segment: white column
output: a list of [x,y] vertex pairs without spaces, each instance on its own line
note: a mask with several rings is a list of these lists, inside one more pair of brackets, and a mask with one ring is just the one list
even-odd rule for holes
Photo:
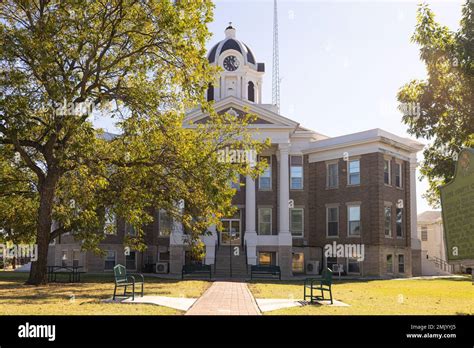
[[251,176],[246,176],[246,203],[245,208],[246,224],[245,235],[244,239],[247,247],[247,256],[248,264],[252,265],[256,265],[257,260],[256,253],[257,238],[256,229],[256,216],[255,218],[256,210],[255,183]]
[[418,230],[417,225],[417,209],[416,186],[417,183],[416,176],[417,160],[416,153],[412,153],[410,157],[410,166],[409,170],[410,176],[409,180],[410,182],[410,213],[411,219],[410,223],[411,231],[411,249],[421,250],[421,237]]
[[292,245],[292,240],[289,228],[289,154],[288,156],[289,148],[289,144],[280,144],[279,147],[279,215],[279,232],[278,230],[279,238],[279,245]]
[[[183,245],[184,243],[184,238],[183,227],[182,222],[177,219],[173,218],[172,221],[172,225],[170,237],[170,245]],[[179,207],[179,213],[182,214],[182,207]]]
[[203,242],[204,242],[206,249],[205,263],[206,265],[210,265],[214,264],[215,258],[215,247],[217,243],[217,234],[216,227],[215,225],[211,225],[208,230],[212,233],[209,235],[203,236],[201,237]]

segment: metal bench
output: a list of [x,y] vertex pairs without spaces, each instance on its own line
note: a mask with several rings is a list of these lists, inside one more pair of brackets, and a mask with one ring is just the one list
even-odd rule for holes
[[186,264],[188,265],[183,265],[182,270],[182,279],[184,279],[184,276],[188,274],[204,274],[209,275],[209,279],[211,279],[211,267],[210,265],[198,264]]
[[[309,278],[305,279],[304,286],[304,301],[308,298],[310,299],[310,303],[317,301],[326,300],[324,293],[329,292],[331,304],[333,304],[332,289],[332,271],[327,267],[322,273],[322,278]],[[321,295],[314,295],[313,291],[321,291]],[[307,290],[309,290],[310,294],[307,294]]]
[[271,265],[251,265],[251,279],[253,279],[255,275],[256,276],[266,276],[263,278],[268,278],[267,276],[273,277],[278,276],[278,279],[281,280],[281,271],[279,266]]
[[[132,286],[132,300],[134,300],[135,292],[135,285],[141,284],[141,297],[143,297],[144,291],[144,279],[143,275],[138,273],[131,275],[127,275],[126,268],[125,266],[119,264],[114,267],[115,286],[114,291],[113,300],[115,300],[116,295],[116,291],[118,287],[124,287],[124,296],[126,296],[127,291],[127,287]],[[139,277],[141,279],[136,281],[135,277]]]

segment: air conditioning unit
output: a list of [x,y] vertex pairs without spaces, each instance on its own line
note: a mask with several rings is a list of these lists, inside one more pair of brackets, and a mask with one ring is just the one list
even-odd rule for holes
[[319,261],[308,261],[306,264],[306,274],[312,274],[316,275],[319,274]]
[[168,273],[168,262],[158,262],[156,265],[156,273]]

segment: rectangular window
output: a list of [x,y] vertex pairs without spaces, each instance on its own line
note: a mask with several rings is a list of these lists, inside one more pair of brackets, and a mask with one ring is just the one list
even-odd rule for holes
[[404,255],[398,255],[398,272],[400,273],[404,273],[405,268],[404,259]]
[[358,205],[351,205],[353,206],[348,206],[348,236],[360,236],[361,232],[360,213],[360,206]]
[[390,206],[385,206],[384,210],[385,226],[385,236],[388,237],[392,237],[392,221],[391,217],[392,213],[392,207]]
[[326,267],[330,269],[331,270],[335,269],[334,268],[334,264],[335,266],[337,263],[337,258],[335,257],[327,257],[326,260]]
[[73,265],[74,267],[78,267],[80,262],[80,251],[78,250],[73,250]]
[[295,273],[304,273],[304,268],[305,270],[304,263],[304,253],[300,252],[301,253],[293,253],[292,256],[292,272]]
[[402,164],[398,163],[395,163],[395,183],[396,187],[402,188]]
[[304,224],[304,213],[302,208],[292,208],[294,209],[290,209],[290,230],[292,235],[297,237],[301,237],[303,236]]
[[339,208],[337,207],[328,207],[327,210],[327,236],[330,237],[337,237],[339,233]]
[[349,172],[349,185],[359,185],[360,183],[360,160],[356,159],[358,160],[351,160],[348,165],[349,167],[348,174]]
[[173,220],[169,214],[164,210],[160,210],[159,213],[159,236],[161,237],[165,237],[170,236],[173,222]]
[[68,254],[67,250],[63,250],[65,251],[62,251],[61,262],[61,266],[64,267],[68,266]]
[[360,261],[359,261],[355,258],[348,258],[347,265],[347,269],[348,273],[351,273],[360,274]]
[[290,156],[290,189],[295,190],[299,190],[303,189],[303,156]]
[[331,163],[327,165],[327,187],[330,188],[337,188],[338,186],[338,163]]
[[421,229],[421,237],[422,241],[428,241],[428,231],[427,226],[422,226]]
[[272,233],[272,209],[270,208],[259,208],[258,211],[258,234],[261,235],[271,235]]
[[274,252],[259,252],[258,255],[258,264],[261,265],[276,265],[276,253]]
[[393,273],[393,256],[390,254],[386,256],[386,272],[389,273]]
[[105,270],[113,270],[114,266],[115,268],[116,259],[116,255],[115,251],[111,250],[108,250],[105,258],[104,269]]
[[390,185],[391,181],[391,174],[390,176],[391,171],[390,168],[391,170],[390,160],[386,159],[384,161],[384,183],[388,185]]
[[396,236],[399,237],[403,237],[403,209],[401,208],[397,208],[396,211]]
[[134,251],[130,251],[129,255],[126,255],[126,269],[129,270],[136,270],[136,252]]
[[117,234],[116,221],[116,216],[112,209],[107,207],[106,209],[105,207],[105,214],[104,219],[105,217],[104,228],[104,234],[109,235],[115,235]]
[[266,161],[266,162],[268,166],[264,171],[259,177],[259,189],[262,190],[271,190],[271,186],[272,182],[271,178],[272,174],[271,165],[272,165],[271,160],[271,156],[261,156],[259,161]]

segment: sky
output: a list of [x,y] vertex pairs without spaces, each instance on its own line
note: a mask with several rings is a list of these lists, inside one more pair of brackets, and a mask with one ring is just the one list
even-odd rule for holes
[[[397,109],[396,92],[406,83],[413,79],[422,79],[426,77],[425,65],[419,60],[419,48],[410,41],[416,24],[417,1],[404,0],[394,1],[374,0],[370,1],[328,0],[283,1],[278,0],[279,39],[279,58],[281,85],[281,114],[298,122],[305,127],[331,137],[377,128],[381,128],[399,136],[408,137],[407,126],[401,123],[401,114]],[[213,35],[208,44],[209,49],[216,43],[224,38],[224,31],[230,21],[237,31],[235,35],[252,49],[258,62],[265,62],[266,72],[263,82],[263,103],[271,103],[272,83],[273,0],[222,0],[215,2],[214,21],[208,26]],[[437,21],[453,30],[458,30],[462,1],[451,0],[427,2],[436,15]],[[424,179],[417,184],[417,203],[418,213],[431,209],[421,195],[428,186]],[[420,152],[417,160],[423,160]],[[426,144],[427,140],[417,139]]]

